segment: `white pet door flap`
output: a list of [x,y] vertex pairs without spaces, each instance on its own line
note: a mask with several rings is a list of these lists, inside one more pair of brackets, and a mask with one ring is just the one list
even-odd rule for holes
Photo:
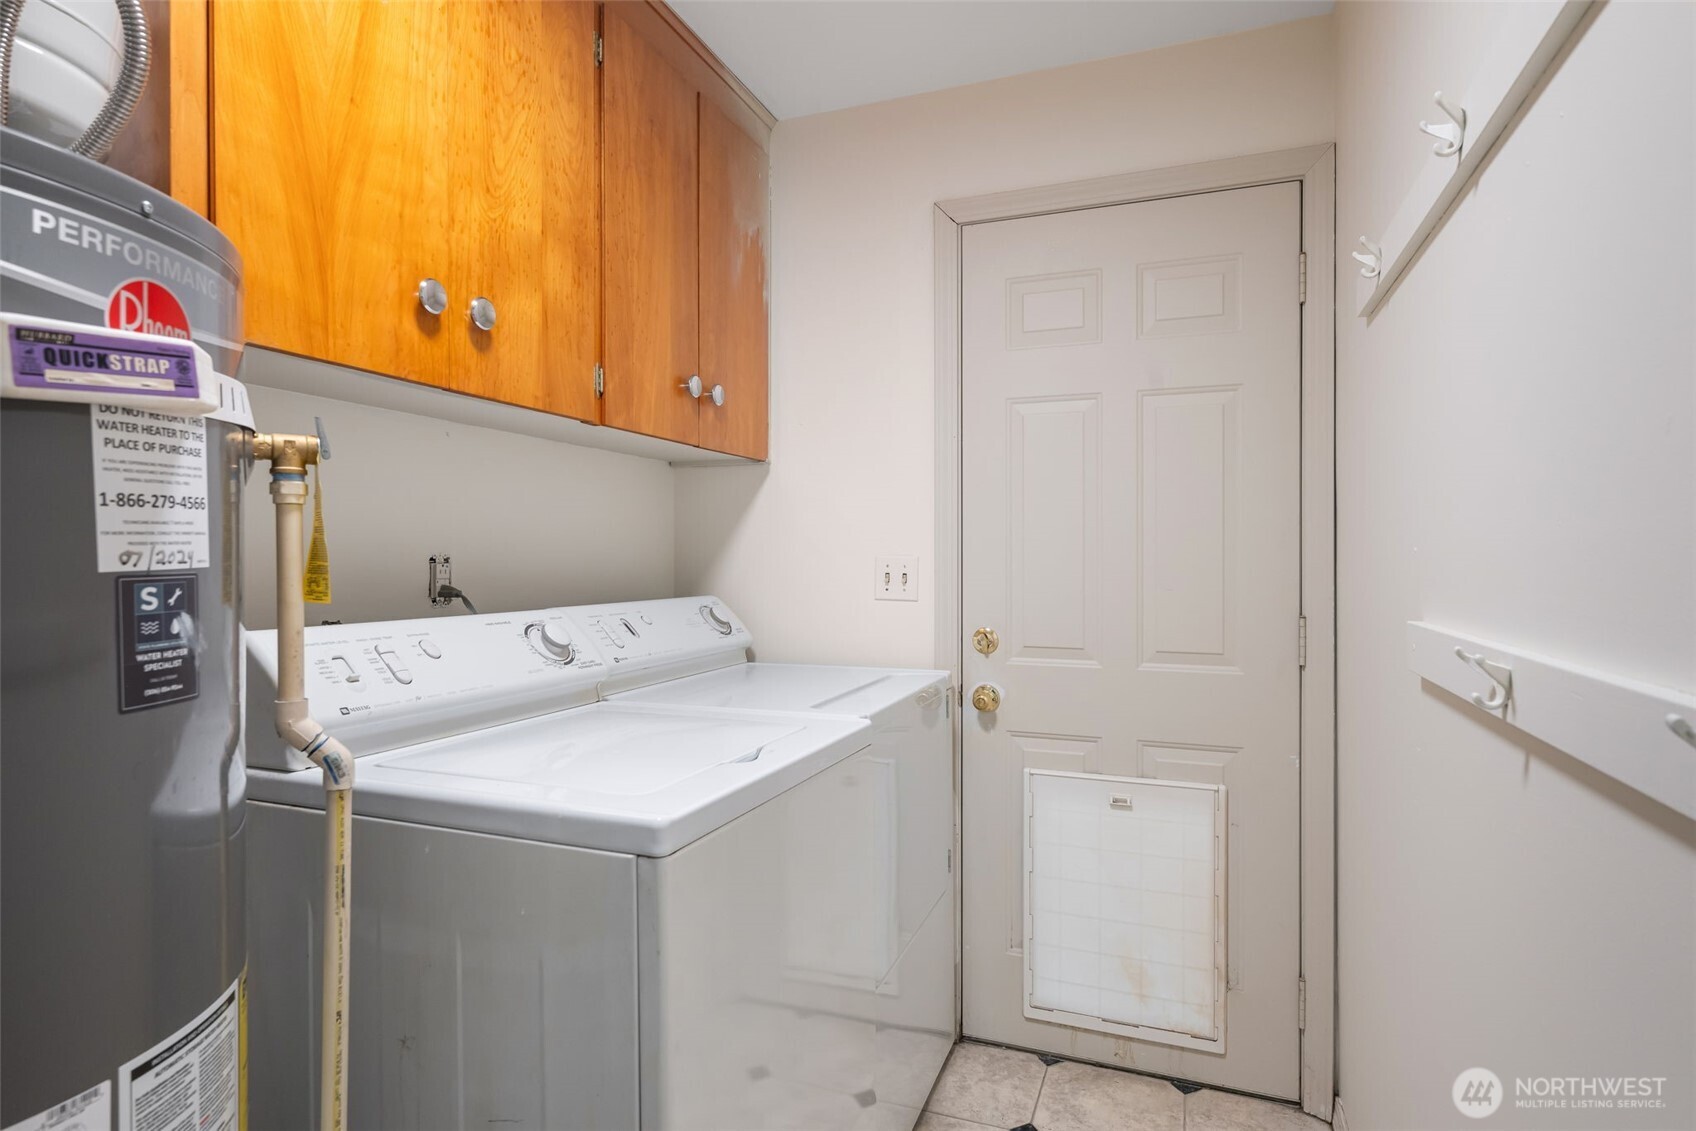
[[1224,1053],[1226,968],[1226,795],[1222,785],[1027,769],[1025,835],[1025,1017],[1164,1044]]

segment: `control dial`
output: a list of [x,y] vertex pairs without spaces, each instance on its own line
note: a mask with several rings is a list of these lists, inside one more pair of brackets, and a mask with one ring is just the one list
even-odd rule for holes
[[722,635],[728,635],[732,633],[734,627],[730,621],[720,614],[714,606],[708,605],[703,605],[700,610],[704,620],[709,626]]
[[543,622],[534,622],[526,626],[525,634],[533,648],[546,657],[569,665],[575,658],[575,650],[570,638],[568,625],[562,621],[555,620]]

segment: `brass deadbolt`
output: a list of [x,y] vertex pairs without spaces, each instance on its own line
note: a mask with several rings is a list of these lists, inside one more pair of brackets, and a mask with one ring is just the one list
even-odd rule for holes
[[980,653],[987,656],[996,651],[999,645],[999,636],[993,629],[981,627],[974,632],[972,639],[974,648]]
[[971,700],[974,707],[981,712],[993,712],[999,709],[1001,701],[1001,695],[1000,690],[989,684],[980,684],[972,692]]

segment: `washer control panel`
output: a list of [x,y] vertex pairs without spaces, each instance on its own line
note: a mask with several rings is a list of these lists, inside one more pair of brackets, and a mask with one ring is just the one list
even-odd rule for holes
[[[314,718],[361,756],[592,703],[605,694],[746,661],[753,638],[741,620],[716,597],[703,596],[518,612],[309,627],[305,631],[306,691]],[[297,771],[310,765],[276,736],[273,717],[277,671],[276,631],[247,632],[246,751],[250,766]]]
[[[607,669],[599,651],[559,609],[528,612],[307,627],[305,654],[306,691],[314,717],[359,756],[591,702]],[[308,763],[276,737],[271,716],[277,659],[275,631],[248,632],[248,760],[252,765],[278,769],[303,769]]]

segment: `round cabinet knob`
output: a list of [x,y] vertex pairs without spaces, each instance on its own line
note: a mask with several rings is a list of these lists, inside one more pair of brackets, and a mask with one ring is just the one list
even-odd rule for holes
[[712,386],[709,394],[711,401],[715,406],[723,406],[725,397],[724,389],[721,384],[716,384]]
[[992,712],[997,711],[1001,703],[1001,694],[998,688],[988,684],[981,684],[973,690],[971,700],[974,707],[981,712]]
[[995,652],[999,645],[999,636],[993,629],[981,627],[974,632],[972,639],[974,649],[986,656]]
[[426,312],[432,315],[439,315],[446,309],[448,297],[445,287],[435,278],[425,278],[417,286],[417,296],[420,304]]
[[699,375],[691,375],[686,382],[678,386],[687,391],[690,397],[697,399],[701,396],[703,389],[703,385]]
[[496,310],[492,302],[485,297],[479,296],[472,300],[469,310],[469,316],[474,325],[485,332],[493,329],[496,323]]
[[730,621],[721,615],[715,607],[708,605],[702,605],[701,610],[703,618],[707,624],[722,635],[730,635],[734,627]]

